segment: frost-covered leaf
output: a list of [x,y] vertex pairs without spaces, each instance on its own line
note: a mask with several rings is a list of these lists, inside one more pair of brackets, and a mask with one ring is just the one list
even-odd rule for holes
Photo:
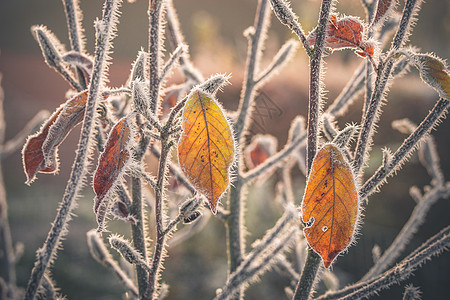
[[304,231],[306,239],[311,248],[321,256],[325,267],[328,268],[339,253],[348,247],[353,238],[358,214],[358,197],[355,179],[349,164],[345,159],[340,149],[332,144],[326,144],[318,153],[314,159],[302,204],[302,220],[306,225]]
[[103,231],[105,218],[108,211],[109,204],[116,185],[120,181],[124,174],[130,161],[131,155],[130,144],[133,140],[133,132],[126,118],[123,118],[117,122],[111,130],[104,150],[100,155],[96,171],[95,171],[93,183],[94,191],[96,195],[94,202],[94,211],[96,214],[99,227],[99,231]]
[[36,134],[29,136],[22,151],[23,161],[25,171],[27,178],[26,184],[30,184],[35,180],[37,173],[55,173],[59,170],[58,155],[57,151],[59,146],[74,127],[83,120],[88,93],[89,92],[85,91],[80,93],[68,100],[58,108]]
[[423,81],[428,84],[436,90],[439,94],[439,96],[445,99],[450,100],[450,77],[448,68],[442,60],[429,54],[414,54],[414,61],[416,65],[420,72],[420,75]]
[[372,26],[378,25],[382,22],[389,16],[389,12],[392,10],[396,3],[396,0],[378,0],[375,16],[371,25]]
[[183,111],[182,118],[182,127],[183,131],[178,146],[178,157],[180,165],[184,173],[195,189],[206,197],[209,201],[211,210],[215,215],[217,208],[217,204],[219,200],[228,187],[230,182],[230,168],[234,159],[235,149],[233,136],[230,125],[224,115],[219,103],[215,100],[213,96],[201,90],[197,89],[190,94]]
[[118,200],[112,205],[111,212],[114,218],[127,222],[134,225],[137,224],[137,220],[134,216],[130,214],[129,210],[125,203],[121,202],[123,201]]
[[[348,16],[340,19],[337,19],[336,15],[331,15],[327,28],[324,46],[334,50],[347,49],[345,48],[355,49],[357,54],[363,57],[369,56],[373,57],[375,50],[373,42],[367,40],[365,34],[365,28],[362,22],[357,18]],[[314,29],[307,38],[307,41],[310,46],[314,46],[316,39],[317,29]]]

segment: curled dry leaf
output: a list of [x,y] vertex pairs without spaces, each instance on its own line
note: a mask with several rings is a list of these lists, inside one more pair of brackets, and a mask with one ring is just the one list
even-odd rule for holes
[[29,136],[22,151],[23,161],[25,171],[27,178],[26,184],[31,184],[35,179],[38,172],[43,173],[55,173],[59,170],[58,156],[57,152],[59,146],[73,128],[83,120],[86,103],[88,95],[87,90],[80,93],[68,100],[58,108],[36,134]]
[[277,149],[277,139],[270,135],[256,135],[252,140],[248,147],[246,147],[245,152],[245,157],[248,167],[251,169],[261,164],[271,156],[275,154]]
[[126,118],[123,118],[118,121],[110,131],[107,142],[104,149],[99,158],[97,168],[94,175],[93,185],[96,196],[94,203],[94,211],[97,217],[97,221],[99,226],[98,231],[104,231],[104,226],[105,218],[108,211],[108,207],[111,199],[111,195],[114,191],[115,186],[120,180],[127,169],[127,166],[130,160],[131,154],[129,143],[133,140],[132,135],[132,130]]
[[414,54],[414,60],[417,67],[419,69],[422,80],[428,84],[436,90],[439,94],[439,96],[447,100],[450,100],[450,77],[448,69],[443,61],[431,55],[427,54]]
[[[375,51],[374,44],[366,39],[365,32],[365,28],[363,24],[359,19],[352,17],[344,17],[338,20],[336,15],[331,15],[327,28],[324,46],[336,50],[349,48],[358,50],[355,52],[362,57],[368,56],[373,57]],[[308,35],[307,41],[310,46],[314,46],[316,39],[316,35],[317,29],[315,29]]]
[[375,16],[371,25],[372,27],[381,23],[389,16],[389,12],[392,10],[396,3],[396,0],[378,0]]
[[355,230],[358,213],[358,197],[355,179],[350,166],[343,156],[340,150],[332,144],[327,144],[319,151],[314,160],[302,204],[302,221],[307,224],[304,230],[306,239],[311,248],[321,256],[325,267],[328,268],[336,256],[348,246],[352,240]]
[[183,90],[183,86],[179,85],[175,86],[172,86],[165,90],[163,95],[162,106],[162,113],[160,117],[161,118],[162,118],[168,115],[173,107],[175,106]]
[[137,220],[134,216],[130,214],[129,210],[126,204],[119,200],[113,204],[111,211],[112,214],[116,219],[124,221],[134,225],[137,224]]
[[218,201],[229,186],[230,178],[230,168],[233,162],[235,150],[233,135],[229,124],[220,106],[212,96],[206,93],[201,90],[197,89],[190,94],[183,111],[182,120],[182,127],[183,131],[178,146],[178,157],[180,165],[184,173],[195,189],[206,197],[209,201],[211,210],[215,215]]

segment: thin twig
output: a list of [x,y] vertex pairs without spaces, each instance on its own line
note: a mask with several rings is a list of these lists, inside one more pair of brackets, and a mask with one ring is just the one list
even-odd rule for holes
[[[172,0],[166,0],[166,8],[167,12],[166,16],[168,35],[169,42],[171,43],[173,50],[182,44],[185,44],[183,35],[181,31],[179,22]],[[186,78],[193,81],[193,85],[197,84],[203,81],[203,77],[199,71],[194,68],[190,60],[188,51],[185,51],[179,59],[180,65],[182,66],[181,70],[182,70]]]
[[293,12],[286,1],[287,0],[270,0],[271,5],[274,12],[282,24],[286,25],[290,29],[298,36],[304,47],[308,55],[311,56],[314,54],[306,39],[306,37],[300,24],[297,20],[298,18]]
[[169,222],[169,223],[165,229],[164,228],[163,235],[166,235],[171,232],[174,227],[180,223],[183,219],[183,215],[182,214],[178,214],[176,218]]
[[234,295],[238,294],[240,289],[246,284],[251,281],[262,272],[266,270],[274,263],[276,263],[279,257],[279,253],[288,247],[292,241],[291,237],[297,229],[296,227],[292,227],[287,230],[287,232],[275,242],[277,246],[272,249],[273,245],[267,245],[269,250],[261,255],[260,259],[257,264],[247,264],[247,260],[244,261],[246,267],[239,267],[229,278],[226,285],[221,289],[221,293],[213,299],[218,300],[224,300],[228,299]]
[[449,101],[441,98],[435,105],[428,115],[415,130],[402,144],[388,161],[386,165],[381,165],[378,169],[366,182],[359,191],[359,195],[360,201],[364,201],[371,194],[385,181],[387,177],[391,175],[394,170],[398,169],[413,149],[417,146],[419,141],[427,134],[428,134],[445,113],[450,103]]
[[382,274],[370,280],[358,283],[347,287],[341,290],[334,292],[330,292],[315,299],[318,300],[330,300],[359,299],[366,298],[373,294],[377,294],[381,289],[385,289],[395,284],[398,284],[410,277],[415,270],[433,257],[448,249],[450,245],[450,226],[447,226],[437,234],[420,246],[394,267]]
[[260,0],[259,2],[255,20],[254,28],[248,29],[246,33],[249,41],[248,53],[247,54],[246,75],[241,92],[241,98],[238,110],[238,117],[236,122],[234,125],[234,133],[237,141],[239,141],[243,133],[247,128],[249,124],[251,111],[255,95],[255,76],[259,69],[259,65],[261,57],[261,50],[264,42],[269,21],[269,13],[267,0]]
[[25,126],[23,129],[12,138],[0,146],[0,159],[4,159],[16,151],[21,147],[22,147],[27,137],[38,129],[43,122],[50,116],[49,112],[45,110],[42,110],[35,115]]
[[165,64],[162,70],[160,77],[160,82],[162,83],[169,74],[176,64],[176,63],[182,55],[186,50],[186,46],[182,44],[180,44],[173,52],[171,56],[167,62]]
[[445,187],[438,186],[427,192],[417,204],[410,217],[392,243],[389,247],[378,260],[376,264],[362,277],[361,281],[369,280],[385,271],[399,256],[404,249],[411,238],[417,231],[421,224],[425,221],[425,217],[432,205],[438,200],[444,198],[448,198],[450,195],[450,183]]
[[87,243],[92,257],[103,265],[111,271],[131,294],[134,298],[138,298],[138,290],[131,279],[129,277],[119,265],[112,257],[110,253],[106,247],[102,239],[95,228],[87,233]]

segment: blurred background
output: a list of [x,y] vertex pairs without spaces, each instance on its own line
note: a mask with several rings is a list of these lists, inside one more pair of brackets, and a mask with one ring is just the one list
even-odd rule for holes
[[[10,1],[0,0],[0,70],[5,97],[4,107],[7,126],[6,139],[13,137],[41,108],[52,111],[64,101],[68,85],[59,75],[45,65],[39,47],[30,33],[30,26],[37,24],[46,25],[64,44],[68,44],[62,1],[52,0],[29,1],[23,0]],[[231,83],[218,97],[228,110],[237,108],[245,64],[247,42],[241,32],[253,24],[257,0],[174,0],[194,63],[206,77],[217,72],[232,74]],[[79,132],[78,127],[69,136],[60,149],[61,170],[57,176],[40,174],[31,187],[26,186],[20,153],[16,153],[3,163],[9,209],[10,223],[14,244],[23,246],[24,252],[17,265],[18,286],[25,286],[33,264],[36,250],[43,243],[63,193],[73,159]],[[430,178],[414,153],[409,162],[382,188],[381,192],[370,197],[356,245],[338,259],[333,268],[339,276],[342,286],[360,278],[372,265],[372,247],[377,244],[383,251],[388,247],[408,218],[415,204],[407,192],[413,184],[421,188],[430,183]],[[169,248],[163,280],[171,285],[168,299],[212,299],[216,288],[221,287],[226,279],[226,250],[224,226],[213,216],[204,229],[186,242]],[[52,270],[58,286],[69,299],[120,299],[123,289],[112,274],[90,257],[86,243],[85,233],[96,226],[92,205],[93,193],[90,187],[86,187],[75,212],[77,216],[70,224],[70,230]],[[306,115],[308,87],[308,62],[303,49],[299,50],[293,61],[273,80],[262,88],[262,92],[269,100],[273,113],[255,117],[249,136],[258,133],[271,134],[277,137],[279,148],[285,143],[290,122],[297,115]],[[395,151],[404,136],[391,128],[391,121],[407,117],[419,124],[438,98],[437,93],[420,81],[417,71],[412,70],[408,75],[396,81],[389,94],[374,142],[372,154],[366,177],[374,172],[381,162],[381,148],[385,146]],[[134,4],[124,3],[117,37],[114,41],[113,63],[110,68],[110,86],[118,87],[126,82],[132,62],[141,48],[147,49],[147,1],[137,0]],[[444,59],[450,57],[450,1],[429,0],[424,3],[410,41],[424,52],[433,52]],[[262,185],[250,188],[246,222],[249,245],[275,223],[281,212],[274,200],[274,186],[280,175],[275,173]],[[450,278],[450,254],[447,252],[423,266],[408,282],[420,287],[424,299],[448,299]],[[325,78],[327,106],[333,101],[362,60],[350,51],[340,51],[327,56]],[[408,245],[403,257],[449,223],[450,199],[441,199],[431,208],[425,223]],[[289,282],[277,272],[269,272],[248,290],[247,299],[287,299],[283,289]],[[102,0],[79,0],[83,12],[87,51],[93,54],[94,42],[93,21],[101,16]],[[273,17],[262,64],[267,64],[283,43],[293,35]],[[450,179],[450,124],[447,119],[433,133],[438,145],[442,168],[447,179]],[[321,1],[315,0],[291,1],[305,31],[310,31],[315,25]],[[360,1],[341,0],[336,6],[337,13],[365,17]],[[347,122],[360,122],[362,102],[360,98],[345,116],[338,120],[341,129]],[[296,167],[293,178],[298,202],[302,197],[305,180]],[[404,285],[380,293],[375,299],[400,299]],[[112,221],[110,227],[112,232],[128,233],[128,224]]]

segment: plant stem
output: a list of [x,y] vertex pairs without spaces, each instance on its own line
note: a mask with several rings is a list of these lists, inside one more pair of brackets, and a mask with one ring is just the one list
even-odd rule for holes
[[235,183],[235,186],[231,187],[229,194],[229,210],[230,212],[226,220],[227,239],[228,259],[228,273],[231,274],[235,271],[242,261],[243,257],[243,252],[244,244],[242,236],[242,230],[241,225],[243,221],[242,206],[241,202],[242,190],[242,181],[238,178]]
[[0,162],[0,249],[1,253],[0,258],[0,277],[6,285],[7,289],[6,293],[7,297],[13,298],[13,292],[12,288],[16,286],[16,278],[13,246],[12,241],[7,212],[8,208],[6,200],[6,194],[4,186],[2,167]]
[[150,94],[150,110],[154,115],[157,111],[159,103],[160,81],[161,48],[161,36],[160,38],[161,28],[162,0],[149,0],[149,58],[150,62],[149,66]]
[[320,266],[321,261],[321,257],[313,250],[308,246],[308,250],[306,260],[304,267],[302,271],[301,277],[297,286],[294,297],[293,299],[298,300],[305,300],[310,298],[311,291],[315,281],[316,276]]
[[310,86],[308,115],[307,140],[307,163],[308,175],[317,149],[317,140],[319,128],[321,91],[321,68],[323,47],[325,39],[327,26],[331,7],[332,0],[323,0],[319,19],[319,23],[313,57],[311,58],[310,65]]
[[[12,239],[8,219],[8,208],[6,200],[6,194],[3,177],[3,173],[1,161],[0,162],[0,254],[0,277],[6,285],[8,290],[6,292],[7,297],[14,297],[12,289],[16,284],[15,263]],[[0,144],[4,147],[5,130],[4,111],[3,107],[4,95],[2,87],[0,85]],[[2,77],[0,73],[0,84]]]
[[164,136],[161,145],[161,155],[159,161],[157,184],[157,188],[155,191],[155,205],[156,227],[156,234],[157,234],[155,250],[151,270],[149,274],[149,283],[146,295],[149,299],[153,299],[155,295],[156,285],[159,275],[159,271],[161,267],[161,261],[164,251],[165,240],[164,227],[164,197],[165,183],[167,164],[170,149],[167,140]]
[[61,204],[59,208],[51,229],[42,248],[37,251],[37,260],[30,277],[25,295],[25,299],[30,300],[34,299],[41,282],[43,276],[56,252],[62,238],[67,232],[67,227],[73,208],[75,207],[74,202],[82,186],[87,170],[88,158],[91,151],[92,135],[95,122],[95,115],[97,104],[97,100],[101,94],[101,90],[105,76],[106,60],[112,44],[111,42],[113,29],[117,21],[117,11],[121,1],[119,0],[105,0],[102,22],[106,26],[101,28],[106,31],[100,33],[104,38],[97,38],[97,43],[93,70],[86,107],[85,116],[82,127],[78,150],[76,156]]
[[[136,250],[140,252],[145,261],[147,260],[147,253],[145,235],[146,237],[145,224],[145,219],[143,215],[142,186],[142,182],[140,178],[132,177],[132,203],[129,209],[130,212],[137,220],[136,224],[131,225],[132,230],[133,244]],[[139,294],[141,299],[147,290],[148,286],[148,273],[142,266],[138,265],[136,267]],[[149,143],[149,138],[143,138],[139,146],[136,156],[136,161],[141,162]]]
[[[314,54],[311,59],[310,64],[310,90],[308,115],[307,140],[307,173],[309,177],[314,158],[316,154],[318,137],[321,100],[321,73],[322,55],[328,21],[332,3],[332,0],[323,0],[322,2],[316,41],[314,49]],[[307,259],[295,292],[294,299],[299,300],[305,300],[309,298],[316,276],[320,266],[321,260],[320,256],[308,246],[308,252]]]
[[254,33],[249,33],[248,37],[249,41],[248,57],[247,61],[245,82],[243,84],[243,89],[241,93],[241,99],[238,110],[239,115],[234,126],[234,134],[239,141],[243,133],[247,128],[249,124],[249,117],[251,114],[251,107],[253,103],[255,90],[255,74],[258,70],[261,54],[261,49],[267,29],[268,24],[268,7],[267,0],[259,0],[254,27]]

